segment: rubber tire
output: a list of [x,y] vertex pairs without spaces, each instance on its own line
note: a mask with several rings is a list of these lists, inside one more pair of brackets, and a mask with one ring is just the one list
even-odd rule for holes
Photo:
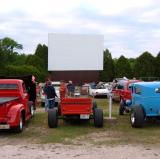
[[51,108],[53,109],[49,109],[48,112],[48,124],[49,128],[54,128],[58,127],[58,113],[57,109]]
[[[136,128],[140,128],[143,127],[145,117],[144,112],[141,106],[133,106],[131,110],[130,118],[131,126]],[[133,117],[135,118],[133,122],[132,116]]]
[[125,107],[124,106],[124,102],[121,100],[119,107],[119,115],[124,115]]
[[[21,133],[23,130],[24,129],[24,119],[23,119],[23,114],[21,113],[21,115],[20,115],[20,120],[19,120],[19,123],[18,126],[15,128],[15,131],[16,133]],[[21,122],[22,122],[22,123]],[[21,125],[22,124],[22,125]]]
[[103,126],[103,113],[102,109],[97,108],[95,109],[94,110],[94,126],[98,128],[102,128]]

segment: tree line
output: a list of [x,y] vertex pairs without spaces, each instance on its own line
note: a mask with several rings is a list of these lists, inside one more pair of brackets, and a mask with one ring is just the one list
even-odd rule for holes
[[[19,50],[23,49],[23,45],[8,37],[4,37],[6,38],[0,39],[0,75],[13,76],[25,75],[30,74],[34,74],[36,77],[37,81],[44,81],[46,76],[48,75],[48,47],[44,44],[38,44],[34,53],[30,54],[18,53],[18,49]],[[155,77],[160,77],[160,52],[158,53],[156,57],[154,57],[151,53],[147,52],[147,51],[143,53],[137,58],[127,58],[123,55],[118,58],[113,58],[110,52],[107,48],[104,52],[104,60],[103,62],[104,66],[104,70],[100,72],[99,76],[101,81],[111,81],[115,78],[122,77],[132,78],[134,77],[138,79],[144,77],[142,78]]]
[[4,37],[6,38],[0,39],[0,75],[7,76],[16,76],[32,74],[36,76],[37,81],[44,81],[44,79],[47,75],[48,73],[47,69],[48,65],[48,48],[46,45],[38,44],[34,54],[31,54],[27,55],[23,53],[21,54],[17,51],[23,49],[23,45],[8,37]]
[[104,70],[100,72],[100,80],[103,81],[111,81],[115,78],[126,77],[130,79],[135,78],[145,80],[160,80],[160,51],[155,58],[150,52],[146,51],[136,58],[127,58],[123,55],[122,55],[118,58],[112,58],[112,56],[108,49],[107,48],[104,52],[104,63],[103,61],[104,66]]

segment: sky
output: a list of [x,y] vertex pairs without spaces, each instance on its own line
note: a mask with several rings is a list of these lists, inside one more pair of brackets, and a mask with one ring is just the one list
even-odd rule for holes
[[134,58],[137,57],[145,51],[150,51],[155,57],[160,50],[160,0],[0,0],[0,39],[6,37],[12,38],[23,45],[24,48],[22,52],[29,54],[33,54],[38,43],[40,43],[48,45],[48,33],[54,33],[99,34],[104,34],[104,49],[108,48],[115,59],[121,55]]

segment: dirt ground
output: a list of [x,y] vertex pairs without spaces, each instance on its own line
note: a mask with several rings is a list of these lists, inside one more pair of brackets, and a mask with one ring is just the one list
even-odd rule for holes
[[[33,141],[29,140],[24,140],[20,138],[14,138],[6,136],[8,135],[3,135],[3,132],[0,136],[0,159],[52,159],[74,159],[72,158],[81,159],[160,159],[160,145],[151,144],[143,145],[141,143],[125,144],[117,143],[118,139],[114,137],[114,135],[116,136],[116,134],[110,134],[108,133],[113,133],[108,130],[107,132],[93,133],[79,137],[78,137],[72,141],[70,145],[60,144],[55,143],[51,144],[39,144],[32,140]],[[109,138],[111,142],[107,142],[106,138]],[[106,143],[104,143],[103,144],[104,138]],[[112,140],[110,136],[113,136]],[[116,140],[115,144],[114,140]]]
[[53,144],[36,144],[22,143],[16,144],[18,143],[4,144],[5,140],[4,139],[0,140],[0,159],[28,159],[32,158],[33,159],[50,159],[48,158],[57,159],[71,159],[75,158],[80,159],[102,159],[104,158],[117,159],[159,159],[160,157],[160,151],[159,147],[155,146],[146,145],[118,145],[114,146],[94,145],[86,145],[88,144],[80,145],[73,145]]

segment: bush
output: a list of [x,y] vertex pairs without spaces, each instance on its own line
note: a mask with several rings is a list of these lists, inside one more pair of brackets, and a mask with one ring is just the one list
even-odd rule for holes
[[36,81],[44,81],[45,73],[38,70],[36,67],[28,65],[17,66],[13,65],[9,65],[5,67],[4,75],[11,76],[21,76],[25,75],[32,74],[36,77]]

